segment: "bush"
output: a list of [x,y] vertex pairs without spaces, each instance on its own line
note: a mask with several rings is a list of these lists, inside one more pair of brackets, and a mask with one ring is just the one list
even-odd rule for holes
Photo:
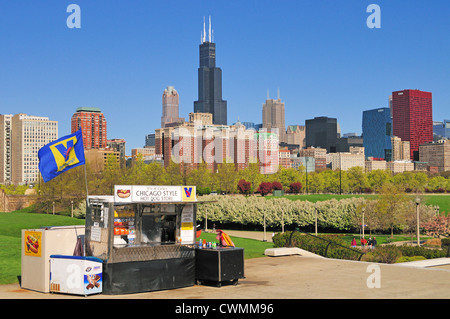
[[426,260],[426,258],[422,256],[415,256],[411,257],[407,256],[402,256],[397,259],[396,263],[409,262],[413,261]]
[[440,248],[441,246],[441,239],[437,238],[433,238],[433,239],[426,240],[423,245],[423,246],[427,247]]
[[273,181],[275,182],[272,182],[272,190],[283,190],[283,187],[281,183],[277,181]]
[[299,182],[294,182],[296,183],[291,183],[289,186],[289,192],[295,194],[299,194],[301,190],[302,186],[303,185]]
[[[346,248],[346,243],[339,235],[328,235],[317,237],[299,233],[300,232],[293,232],[291,245],[321,256],[337,259],[356,260],[360,257],[360,253],[356,251]],[[277,233],[273,238],[274,247],[285,247],[289,246],[289,242],[292,232],[289,231],[284,233]],[[332,244],[329,244],[331,240]]]
[[251,182],[249,182],[243,179],[241,179],[238,183],[238,189],[241,194],[245,194],[246,195],[250,194],[251,190]]
[[272,191],[272,183],[268,182],[262,182],[259,186],[257,192],[264,196],[268,194]]
[[363,261],[372,262],[382,263],[386,263],[391,264],[396,262],[398,258],[402,257],[402,253],[400,249],[393,245],[389,245],[385,246],[382,246],[375,249],[366,253],[362,258]]
[[414,246],[406,245],[407,244],[400,246],[397,247],[401,252],[403,256],[413,257],[416,256],[422,256],[426,258],[426,259],[441,258],[446,256],[446,250],[436,249],[431,249],[420,246]]

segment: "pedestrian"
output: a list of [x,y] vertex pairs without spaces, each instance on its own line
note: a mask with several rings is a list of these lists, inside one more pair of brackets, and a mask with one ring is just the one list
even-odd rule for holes
[[351,243],[351,247],[354,248],[356,248],[357,242],[356,244],[356,240],[357,239],[353,238]]
[[375,236],[372,241],[372,248],[374,249],[376,247],[377,243]]
[[369,239],[367,243],[369,249],[372,249],[372,239],[370,236]]
[[361,239],[361,243],[362,249],[364,249],[367,242],[367,241],[364,237]]

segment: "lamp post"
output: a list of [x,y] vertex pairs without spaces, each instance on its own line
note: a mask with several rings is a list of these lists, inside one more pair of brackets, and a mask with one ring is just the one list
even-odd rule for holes
[[314,207],[315,211],[315,235],[318,236],[318,217],[317,202]]
[[420,229],[419,231],[420,226],[419,213],[419,208],[420,200],[417,196],[415,200],[416,206],[416,213],[417,223],[416,227],[417,235],[417,246],[420,246]]
[[362,208],[362,237],[363,239],[365,235],[364,231],[365,231],[364,227],[365,229],[365,208]]

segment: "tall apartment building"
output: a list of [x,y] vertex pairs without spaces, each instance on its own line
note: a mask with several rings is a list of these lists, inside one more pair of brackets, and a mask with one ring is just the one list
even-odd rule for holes
[[305,126],[295,125],[289,125],[287,129],[286,134],[287,144],[291,144],[298,145],[302,148],[306,147],[306,138],[305,140],[306,135]]
[[419,146],[420,162],[426,162],[428,167],[437,167],[439,172],[450,171],[450,140],[442,140],[441,142],[435,143],[429,143],[423,144]]
[[156,156],[162,156],[165,168],[172,162],[181,164],[182,168],[190,169],[199,167],[199,163],[206,163],[207,168],[214,172],[217,170],[219,164],[227,162],[234,162],[236,169],[246,168],[251,161],[256,162],[254,147],[254,130],[248,130],[242,125],[237,126],[217,125],[213,124],[213,118],[211,113],[189,113],[189,122],[183,123],[175,127],[160,128],[155,130],[155,152]]
[[396,136],[392,136],[391,138],[392,152],[392,161],[399,161],[410,160],[410,142],[408,141],[402,141],[402,139]]
[[269,131],[273,129],[277,129],[279,131],[273,131],[279,135],[279,141],[282,143],[287,143],[286,131],[285,120],[285,105],[279,97],[277,100],[271,99],[267,99],[263,105],[262,114],[263,126],[261,126]]
[[74,133],[81,128],[83,137],[83,144],[85,150],[94,149],[102,149],[106,148],[107,144],[107,123],[105,117],[99,108],[91,107],[79,107],[73,115],[71,119],[71,132]]
[[184,119],[179,117],[179,95],[173,86],[168,86],[164,91],[162,97],[162,107],[161,128],[165,128],[167,123],[175,123],[184,122]]
[[[11,126],[10,130],[11,134],[11,182],[15,184],[26,184],[35,183],[39,177],[39,163],[38,152],[40,148],[58,138],[58,121],[50,121],[48,117],[31,116],[21,113],[11,117]],[[5,153],[2,149],[1,153]]]
[[345,171],[352,167],[361,167],[365,170],[365,156],[363,147],[351,147],[349,152],[335,153],[331,153],[327,154],[333,170],[340,169]]
[[417,161],[419,160],[419,145],[433,141],[432,101],[432,93],[418,90],[404,90],[400,91],[392,92],[392,106],[393,128],[393,135],[400,137],[404,141],[410,141],[410,159]]
[[328,153],[335,153],[337,149],[338,138],[341,136],[338,130],[337,118],[319,117],[315,117],[314,119],[310,119],[305,121],[306,131],[306,147],[316,147],[325,148]]
[[280,148],[279,151],[279,165],[283,167],[284,168],[290,168],[292,167],[291,160],[291,152],[286,148]]
[[12,137],[12,115],[0,115],[0,183],[4,183],[8,184],[12,183],[12,143],[11,145]]
[[365,154],[367,158],[370,157],[381,158],[391,162],[392,158],[392,146],[391,142],[392,130],[392,121],[389,108],[377,108],[379,109],[368,110],[363,112],[362,126],[363,138],[363,145],[365,149]]
[[223,125],[227,125],[227,101],[222,99],[222,72],[221,68],[216,67],[216,45],[213,40],[211,25],[211,18],[209,21],[209,34],[208,38],[206,37],[205,22],[199,49],[198,87],[198,100],[194,102],[194,113],[211,113],[213,117],[213,124]]
[[126,141],[123,139],[110,139],[112,140],[107,140],[107,148],[120,153],[119,154],[119,155],[121,167],[125,167],[126,159]]
[[304,149],[300,149],[299,153],[300,157],[309,158],[314,158],[315,171],[316,170],[322,170],[326,169],[327,157],[327,152],[325,148],[320,148],[311,147]]

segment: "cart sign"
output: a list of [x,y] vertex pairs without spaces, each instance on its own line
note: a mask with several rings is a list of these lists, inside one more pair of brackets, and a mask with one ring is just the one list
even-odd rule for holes
[[196,186],[156,186],[134,185],[115,185],[114,198],[117,203],[131,203],[154,202],[187,202],[196,201]]

